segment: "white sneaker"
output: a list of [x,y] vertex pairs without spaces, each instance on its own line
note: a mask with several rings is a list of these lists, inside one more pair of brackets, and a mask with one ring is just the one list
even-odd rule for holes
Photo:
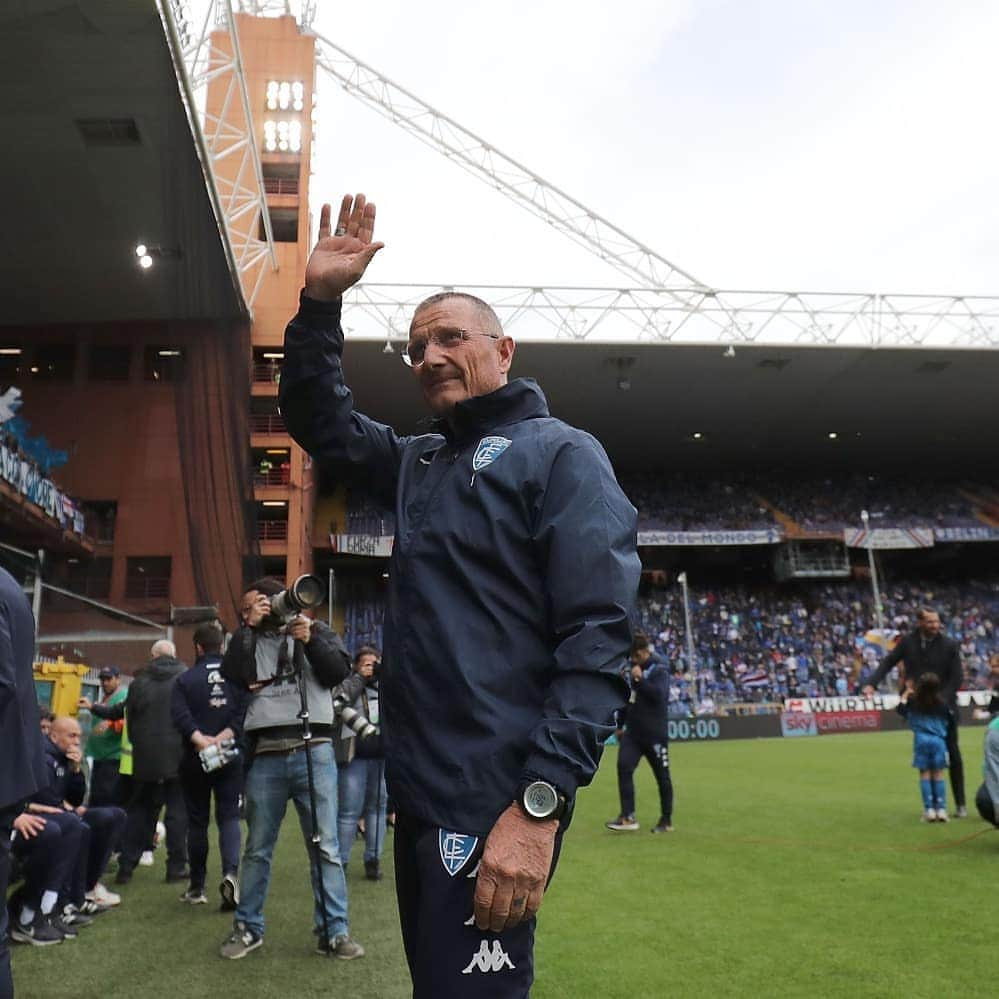
[[639,831],[640,825],[633,816],[620,816],[614,820],[605,823],[606,828],[616,831]]
[[938,822],[949,822],[949,817],[947,812],[945,808],[937,809],[936,816]]
[[94,902],[101,906],[116,906],[120,904],[121,900],[121,895],[111,891],[99,881],[92,890],[86,893],[86,900]]
[[139,860],[139,866],[149,867],[154,865],[154,856],[153,851],[144,851]]
[[921,819],[922,822],[932,823],[937,821],[937,811],[933,808],[927,808],[924,813]]

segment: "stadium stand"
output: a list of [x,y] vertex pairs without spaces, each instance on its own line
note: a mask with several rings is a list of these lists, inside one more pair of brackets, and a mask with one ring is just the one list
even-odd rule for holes
[[[873,527],[956,527],[993,526],[994,518],[989,516],[999,490],[995,485],[903,475],[886,475],[858,472],[805,476],[788,471],[759,475],[735,474],[723,479],[686,473],[638,473],[621,476],[622,485],[639,512],[639,530],[739,530],[775,528],[789,522],[810,533],[840,533],[844,528],[860,526],[860,510],[870,510]],[[382,509],[358,489],[348,493],[346,534],[389,535],[394,532],[394,514]]]

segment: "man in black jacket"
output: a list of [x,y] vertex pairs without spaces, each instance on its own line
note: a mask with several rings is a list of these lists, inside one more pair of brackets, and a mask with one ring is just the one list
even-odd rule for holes
[[239,800],[242,787],[242,764],[238,756],[209,773],[204,770],[199,754],[213,745],[222,748],[227,740],[235,741],[241,736],[247,696],[245,691],[221,674],[222,628],[214,622],[198,626],[193,636],[196,656],[195,664],[175,681],[172,693],[172,719],[183,739],[185,750],[179,773],[187,812],[190,886],[181,898],[190,904],[206,904],[205,888],[208,848],[208,829],[211,801],[214,794],[222,872],[220,890],[223,911],[234,911],[238,896],[237,876],[240,850]]
[[640,566],[636,549],[636,512],[622,492],[603,448],[591,436],[552,417],[541,389],[532,380],[508,378],[516,346],[487,302],[451,291],[431,296],[415,309],[404,357],[435,420],[432,432],[406,438],[356,410],[344,378],[340,296],[359,279],[382,244],[373,242],[375,209],[360,195],[344,197],[334,231],[328,204],[321,211],[318,243],[309,259],[299,311],[287,328],[280,404],[290,433],[303,448],[346,480],[359,479],[397,515],[385,623],[385,659],[381,687],[388,789],[397,807],[395,871],[404,943],[416,997],[526,997],[532,984],[534,925],[578,787],[589,783],[628,687],[617,670],[628,654]]
[[149,662],[132,680],[126,702],[111,707],[96,704],[89,707],[96,717],[113,719],[126,716],[133,757],[133,791],[128,807],[128,819],[115,884],[128,884],[143,853],[151,842],[158,815],[165,805],[167,860],[166,880],[171,883],[187,879],[186,812],[178,774],[184,751],[182,739],[172,722],[171,709],[173,684],[186,668],[176,657],[176,649],[172,641],[160,640],[152,645]]
[[915,683],[923,673],[932,672],[940,678],[941,696],[951,709],[952,721],[948,731],[947,744],[951,787],[956,807],[955,816],[961,818],[967,817],[963,765],[958,740],[957,693],[963,682],[963,671],[958,643],[943,634],[939,613],[929,607],[923,607],[917,613],[917,626],[912,632],[902,638],[884,658],[862,692],[870,697],[890,671],[900,663],[904,664],[905,678]]
[[[32,668],[34,645],[34,622],[30,605],[22,588],[6,570],[0,568],[0,901],[6,899],[9,875],[11,830],[25,800],[47,781]],[[0,905],[0,996],[13,995],[13,984],[9,958],[6,905]]]
[[617,768],[620,803],[620,814],[606,826],[614,831],[634,831],[641,828],[635,816],[635,793],[633,773],[643,755],[651,766],[658,785],[660,800],[660,819],[650,830],[654,833],[672,832],[673,787],[669,765],[668,734],[669,671],[667,664],[654,656],[648,639],[644,634],[635,633],[629,665],[632,693],[626,710],[619,719],[619,747]]
[[58,716],[53,722],[46,745],[46,762],[49,769],[49,782],[32,796],[32,808],[41,811],[46,820],[58,823],[65,837],[74,834],[77,826],[82,825],[78,853],[61,901],[77,912],[86,912],[117,905],[121,900],[117,894],[108,890],[100,881],[114,845],[120,837],[126,821],[125,811],[116,806],[85,807],[86,781],[82,768],[81,729],[75,718]]

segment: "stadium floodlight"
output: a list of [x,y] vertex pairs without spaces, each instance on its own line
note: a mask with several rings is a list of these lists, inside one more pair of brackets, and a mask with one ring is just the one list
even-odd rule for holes
[[691,435],[693,440],[699,440],[703,439],[703,432],[695,432]]
[[135,253],[138,258],[144,257],[148,255],[148,249],[146,245],[142,243],[138,243],[135,248]]
[[832,431],[827,434],[828,440],[834,440],[838,439],[838,432]]
[[152,256],[145,254],[140,256],[138,261],[141,268],[147,270],[152,267],[153,261]]

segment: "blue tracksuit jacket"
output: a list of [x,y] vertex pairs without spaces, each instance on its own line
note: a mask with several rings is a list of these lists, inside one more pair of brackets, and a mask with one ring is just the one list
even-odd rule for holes
[[446,829],[486,835],[525,779],[546,778],[572,800],[578,786],[589,783],[597,767],[602,745],[629,691],[617,670],[628,654],[640,566],[636,549],[636,512],[620,489],[604,451],[592,437],[551,417],[541,390],[532,380],[519,379],[490,394],[460,402],[441,432],[405,437],[355,411],[343,377],[339,303],[320,303],[303,296],[299,312],[286,330],[280,405],[292,437],[317,459],[344,474],[360,471],[372,489],[395,507],[397,528],[390,570],[382,680],[383,725],[389,790],[400,809]]

